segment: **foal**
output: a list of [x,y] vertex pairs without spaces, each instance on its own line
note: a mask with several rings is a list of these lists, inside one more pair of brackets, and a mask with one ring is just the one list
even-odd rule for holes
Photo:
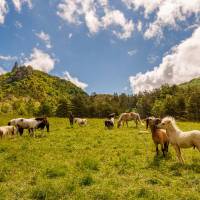
[[157,128],[157,125],[162,121],[158,118],[152,117],[148,117],[146,120],[146,127],[147,129],[149,125],[150,127],[153,141],[156,147],[157,156],[159,151],[158,148],[159,143],[161,146],[162,151],[164,158],[167,152],[168,152],[169,140],[168,136],[167,135],[165,130],[163,129],[161,129]]
[[166,132],[169,138],[169,142],[171,143],[175,150],[178,158],[181,163],[184,163],[183,157],[182,157],[180,148],[185,148],[196,147],[200,152],[200,131],[196,130],[184,132],[180,130],[177,126],[174,118],[170,117],[165,117],[158,126],[158,127],[166,129]]

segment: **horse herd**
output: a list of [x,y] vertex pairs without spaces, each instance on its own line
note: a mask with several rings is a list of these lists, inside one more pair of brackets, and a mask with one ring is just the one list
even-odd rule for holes
[[44,130],[45,126],[47,128],[47,132],[49,132],[49,123],[46,117],[42,117],[38,118],[19,118],[13,119],[9,121],[7,126],[1,126],[0,129],[0,137],[2,138],[3,136],[10,135],[14,135],[18,133],[22,136],[25,128],[26,129],[29,131],[30,136],[34,136],[34,132],[36,129],[40,129]]
[[[197,148],[199,152],[200,150],[200,131],[198,130],[194,130],[185,132],[179,129],[173,117],[166,117],[162,119],[158,118],[151,116],[153,117],[148,117],[145,119],[146,123],[146,129],[150,128],[152,136],[152,139],[156,147],[156,152],[158,156],[159,149],[158,151],[158,145],[160,145],[164,157],[165,157],[167,152],[168,152],[168,148],[169,144],[171,144],[175,150],[179,161],[184,164],[184,161],[181,152],[181,148],[188,148],[193,147],[194,149]],[[139,114],[134,112],[129,112],[131,113],[122,113],[120,116],[117,125],[118,129],[119,128],[126,123],[128,127],[128,121],[132,121],[131,120],[135,121],[137,128],[139,122],[143,125]],[[113,128],[114,126],[114,114],[110,115],[106,121],[105,119],[105,127],[109,128]]]
[[[152,139],[155,145],[157,156],[159,151],[157,146],[160,145],[164,158],[168,151],[169,144],[171,144],[175,150],[178,158],[181,163],[185,163],[181,154],[181,148],[191,148],[189,147],[197,148],[200,152],[200,131],[196,130],[185,132],[179,129],[173,117],[166,117],[162,119],[158,118],[152,116],[145,119],[146,123],[146,129],[150,128],[152,136]],[[19,118],[13,119],[9,121],[7,126],[0,126],[0,138],[7,135],[14,135],[18,133],[22,136],[25,128],[28,130],[30,136],[34,136],[35,129],[39,129],[44,130],[46,126],[47,132],[49,132],[49,120],[45,117],[40,117],[36,118]],[[139,114],[134,112],[128,113],[122,113],[119,117],[117,124],[118,129],[126,123],[128,128],[128,121],[135,121],[136,126],[137,128],[138,124],[144,125],[141,119]],[[74,116],[70,112],[69,119],[71,127],[74,123],[78,123],[79,126],[87,126],[87,119],[78,118],[74,118]],[[109,129],[113,128],[115,122],[114,117],[115,119],[115,113],[111,113],[108,117],[104,122],[105,127]]]

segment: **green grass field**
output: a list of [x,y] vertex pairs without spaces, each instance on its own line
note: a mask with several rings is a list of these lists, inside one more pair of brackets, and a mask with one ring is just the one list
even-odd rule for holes
[[[0,199],[13,200],[30,199],[47,200],[68,199],[75,199],[79,200],[86,199],[106,200],[129,199],[186,199],[190,200],[199,199],[200,185],[200,155],[197,150],[189,149],[182,151],[185,161],[185,165],[180,165],[177,160],[174,151],[170,145],[168,157],[164,159],[160,151],[160,157],[155,157],[155,148],[151,138],[151,134],[145,131],[145,127],[141,127],[137,129],[133,125],[128,128],[105,130],[103,124],[103,120],[97,119],[89,119],[89,123],[87,127],[81,128],[77,126],[70,128],[67,119],[50,118],[51,130],[46,136],[41,137],[41,132],[37,130],[35,138],[30,138],[27,133],[21,137],[7,138],[0,141]],[[183,130],[200,129],[200,123],[180,122],[179,125]],[[3,125],[7,124],[8,118],[1,118],[0,124]]]

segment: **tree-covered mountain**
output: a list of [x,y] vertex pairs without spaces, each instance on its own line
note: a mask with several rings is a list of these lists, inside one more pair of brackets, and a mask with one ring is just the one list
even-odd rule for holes
[[0,104],[1,112],[7,113],[12,112],[16,112],[19,114],[41,114],[49,110],[47,114],[51,114],[55,112],[58,107],[60,103],[70,104],[72,100],[75,96],[79,96],[84,97],[88,94],[70,82],[55,76],[52,76],[46,73],[37,70],[33,70],[31,66],[26,67],[24,66],[14,66],[12,71],[0,76]]

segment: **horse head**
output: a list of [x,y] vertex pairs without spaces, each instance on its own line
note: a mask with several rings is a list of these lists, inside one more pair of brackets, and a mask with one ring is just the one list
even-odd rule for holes
[[118,120],[117,127],[118,128],[120,128],[122,124],[121,120]]

